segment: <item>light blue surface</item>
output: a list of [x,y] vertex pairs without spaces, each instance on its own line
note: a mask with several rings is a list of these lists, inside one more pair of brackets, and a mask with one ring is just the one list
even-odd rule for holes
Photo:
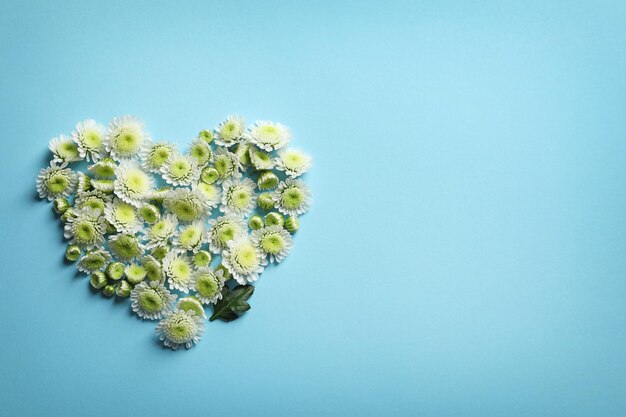
[[[1,416],[329,416],[623,416],[626,409],[626,5],[622,2],[415,2],[275,3],[189,2],[175,6],[160,2],[1,2],[0,7],[0,173],[6,194],[1,204],[0,407]],[[316,166],[308,178],[316,198],[313,210],[303,218],[291,257],[279,268],[272,268],[259,281],[249,314],[235,323],[211,323],[201,344],[190,351],[174,352],[160,349],[153,335],[154,323],[135,320],[125,305],[91,294],[87,281],[61,262],[65,246],[49,205],[34,198],[35,175],[45,162],[47,141],[88,116],[106,123],[111,117],[132,112],[145,119],[153,136],[184,142],[234,111],[254,119],[275,119],[292,127],[296,145],[314,154]]]

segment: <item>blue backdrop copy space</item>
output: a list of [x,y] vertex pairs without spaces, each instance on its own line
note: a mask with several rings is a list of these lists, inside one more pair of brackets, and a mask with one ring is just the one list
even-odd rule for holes
[[[441,2],[184,2],[0,2],[0,116],[2,197],[1,272],[0,416],[260,415],[265,416],[623,416],[626,408],[625,198],[626,4],[617,1]],[[313,154],[316,164],[307,179],[314,193],[314,209],[302,219],[291,256],[277,268],[270,268],[258,283],[250,311],[241,321],[209,324],[202,344],[187,352],[163,351],[155,341],[152,322],[141,322],[129,314],[128,306],[91,294],[87,281],[61,262],[65,246],[50,206],[33,198],[36,173],[46,163],[48,138],[71,130],[76,122],[91,117],[105,123],[118,114],[138,114],[154,136],[186,144],[196,133],[236,111],[247,118],[277,120],[292,127],[295,145]]]

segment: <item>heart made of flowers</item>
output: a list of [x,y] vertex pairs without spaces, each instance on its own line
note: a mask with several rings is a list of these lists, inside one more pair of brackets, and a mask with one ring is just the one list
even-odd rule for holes
[[213,130],[202,130],[183,154],[174,143],[152,140],[142,121],[133,116],[114,117],[107,129],[93,120],[80,121],[70,136],[61,135],[51,140],[48,146],[53,156],[49,166],[40,171],[36,181],[39,197],[53,202],[53,208],[64,224],[64,236],[69,242],[65,256],[68,262],[76,262],[77,270],[91,276],[90,285],[107,297],[131,298],[131,310],[144,320],[159,320],[156,330],[157,336],[171,349],[190,348],[201,340],[207,316],[204,308],[211,305],[213,310],[209,320],[232,321],[251,308],[247,301],[255,290],[251,283],[256,281],[269,263],[280,263],[291,252],[292,236],[299,228],[298,217],[310,209],[311,193],[300,177],[311,167],[311,157],[298,149],[286,148],[291,140],[291,132],[283,124],[260,120],[246,129],[242,116],[230,116]]

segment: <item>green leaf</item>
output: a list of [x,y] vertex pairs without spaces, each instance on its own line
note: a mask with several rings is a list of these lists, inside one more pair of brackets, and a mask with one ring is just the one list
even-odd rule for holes
[[222,292],[222,299],[217,302],[214,307],[214,313],[209,320],[212,321],[219,319],[228,322],[237,319],[242,314],[251,308],[247,301],[252,295],[254,291],[254,286],[250,285],[237,285],[232,291],[226,286],[223,287]]

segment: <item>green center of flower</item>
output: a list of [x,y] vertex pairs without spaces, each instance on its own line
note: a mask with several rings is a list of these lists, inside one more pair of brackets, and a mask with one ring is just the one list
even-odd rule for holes
[[265,235],[261,240],[261,246],[264,251],[271,254],[275,255],[279,253],[283,248],[285,243],[283,237],[278,233],[271,233]]
[[162,166],[170,156],[172,151],[170,147],[163,145],[157,145],[151,149],[148,159],[148,163],[153,167],[157,168]]
[[78,244],[85,244],[93,242],[96,236],[96,229],[92,223],[88,220],[84,220],[79,222],[75,225],[74,234],[75,239]]
[[182,259],[176,259],[171,262],[170,269],[172,277],[174,277],[177,282],[186,282],[189,280],[191,271],[190,265]]
[[220,135],[222,139],[226,142],[230,142],[237,138],[240,130],[237,122],[233,121],[225,122],[220,130]]
[[183,247],[187,248],[195,246],[201,240],[202,234],[201,230],[197,227],[191,226],[182,231],[180,234],[180,242]]
[[271,125],[262,125],[258,129],[259,136],[264,143],[272,144],[273,145],[279,143],[279,130],[275,126]]
[[174,313],[168,320],[164,328],[164,333],[168,339],[176,343],[186,343],[193,339],[197,329],[195,324],[192,318],[183,313]]
[[142,310],[151,313],[156,313],[160,311],[164,308],[165,304],[163,299],[157,291],[151,288],[150,288],[143,291],[138,295],[137,300]]
[[103,256],[99,253],[91,253],[84,258],[81,262],[87,268],[91,270],[99,270],[105,267],[105,260]]
[[112,251],[114,251],[117,257],[124,260],[127,259],[131,259],[141,255],[142,251],[138,241],[135,236],[131,235],[122,235],[114,241],[110,241],[109,245]]
[[101,198],[95,197],[90,197],[82,202],[81,207],[87,207],[91,208],[95,210],[100,210],[101,213],[104,213],[105,203]]
[[205,183],[201,181],[198,185],[199,190],[206,198],[210,200],[214,200],[217,196],[218,190],[214,185]]
[[132,169],[127,172],[125,178],[125,184],[127,188],[135,193],[140,194],[147,193],[149,186],[149,178],[146,173],[138,169]]
[[199,216],[199,211],[198,207],[190,202],[185,200],[181,200],[176,202],[172,207],[172,212],[179,218],[184,221],[191,221],[195,219]]
[[229,157],[225,155],[220,155],[216,158],[215,163],[215,169],[217,170],[221,177],[225,177],[227,175],[231,172],[233,168],[233,164]]
[[250,243],[245,243],[240,246],[234,250],[234,258],[237,264],[241,266],[244,269],[248,270],[253,268],[257,266],[258,262],[257,253],[254,247]]
[[302,191],[296,187],[291,188],[286,188],[282,193],[282,199],[284,207],[288,209],[294,209],[298,208],[302,204],[304,199],[304,195]]
[[285,155],[283,159],[284,165],[289,169],[297,169],[301,167],[303,165],[304,161],[303,157],[299,153],[291,152]]
[[157,221],[159,217],[160,214],[157,208],[151,205],[145,205],[140,208],[139,212],[141,217],[146,221],[151,224]]
[[137,132],[133,130],[125,129],[117,135],[114,141],[114,147],[115,151],[122,155],[131,155],[135,153],[139,150],[140,144],[140,138]]
[[185,311],[193,311],[197,317],[202,317],[204,314],[204,310],[201,303],[197,299],[189,297],[190,298],[184,298],[179,301],[177,307]]
[[184,159],[177,159],[171,163],[170,170],[173,177],[178,179],[187,177],[190,173],[192,168],[188,160]]
[[253,152],[253,162],[258,166],[261,168],[269,167],[271,164],[271,159],[270,155],[262,151],[258,150],[257,150]]
[[60,172],[56,172],[51,175],[46,181],[46,185],[49,191],[53,194],[59,194],[64,192],[70,185],[70,180],[68,176]]
[[165,220],[161,220],[161,221],[156,222],[153,226],[151,230],[151,234],[158,237],[167,237],[170,233],[172,229],[172,225],[169,221]]
[[130,283],[136,283],[134,284],[141,282],[145,277],[147,273],[144,268],[137,264],[132,264],[126,268],[125,272]]
[[119,203],[115,209],[115,218],[121,223],[127,224],[135,221],[136,219],[135,209],[132,205],[125,203]]
[[190,150],[190,155],[196,159],[200,165],[203,165],[209,161],[211,154],[211,152],[207,145],[201,143],[197,143],[192,146]]
[[162,275],[162,271],[160,266],[158,262],[154,261],[149,261],[144,264],[144,269],[145,269],[148,280],[152,281],[156,280],[160,280]]
[[73,160],[79,156],[79,152],[77,146],[74,142],[68,141],[60,144],[57,150],[60,157],[66,160]]
[[241,209],[245,208],[249,205],[252,196],[248,190],[244,188],[235,188],[231,190],[230,195],[229,204],[236,208]]
[[238,231],[238,228],[234,224],[230,223],[224,223],[217,227],[215,234],[220,244],[225,245],[229,241],[233,239],[235,235]]
[[196,284],[196,288],[199,294],[203,297],[209,298],[213,298],[217,294],[219,286],[218,285],[217,279],[213,274],[209,273],[205,273],[198,276]]
[[102,137],[100,133],[96,130],[89,130],[84,132],[83,137],[83,142],[85,147],[90,150],[96,150],[102,147]]

